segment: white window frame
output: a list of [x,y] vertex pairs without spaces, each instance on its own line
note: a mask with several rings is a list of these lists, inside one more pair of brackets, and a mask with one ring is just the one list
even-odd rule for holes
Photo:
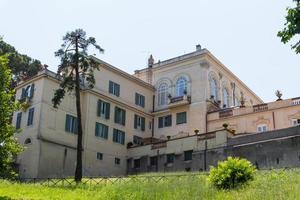
[[184,96],[184,92],[187,92],[187,81],[184,77],[180,77],[176,82],[176,95],[177,97],[182,96]]
[[267,132],[268,130],[268,125],[266,124],[261,124],[257,125],[257,131],[258,133]]
[[158,88],[158,105],[160,106],[165,105],[167,104],[168,88],[168,84],[166,83],[161,83]]
[[300,126],[300,119],[292,119],[292,126]]

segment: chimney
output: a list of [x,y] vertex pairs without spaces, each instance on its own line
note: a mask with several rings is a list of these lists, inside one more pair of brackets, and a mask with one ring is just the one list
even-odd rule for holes
[[196,51],[200,51],[201,50],[201,46],[202,45],[198,44],[196,46]]
[[154,63],[154,59],[152,55],[153,54],[151,54],[148,60],[148,67],[151,68],[152,68],[152,67]]

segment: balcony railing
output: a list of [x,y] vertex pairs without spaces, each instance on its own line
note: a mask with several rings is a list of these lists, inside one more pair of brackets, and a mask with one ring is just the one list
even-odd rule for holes
[[184,96],[180,96],[178,97],[174,97],[170,99],[170,103],[173,103],[181,101],[184,99]]
[[224,118],[228,117],[233,116],[233,110],[231,109],[225,109],[227,110],[223,110],[219,111],[219,118]]
[[257,104],[259,105],[254,105],[253,108],[253,112],[259,112],[268,110],[268,104]]
[[169,108],[185,105],[190,104],[191,100],[191,97],[188,95],[183,95],[185,96],[171,97],[170,96],[168,106]]

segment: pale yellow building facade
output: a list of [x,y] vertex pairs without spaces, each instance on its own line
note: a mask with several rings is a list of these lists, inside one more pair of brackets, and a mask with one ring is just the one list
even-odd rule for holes
[[[151,55],[147,68],[136,71],[131,75],[111,65],[93,57],[99,64],[100,70],[95,72],[96,83],[94,89],[88,89],[83,84],[81,93],[83,128],[83,175],[88,176],[100,176],[125,175],[129,166],[128,159],[137,155],[146,154],[147,147],[141,147],[129,148],[153,142],[174,139],[194,135],[197,128],[200,134],[222,130],[224,122],[228,124],[230,129],[236,134],[260,132],[285,128],[300,124],[300,102],[298,98],[273,102],[266,104],[227,68],[207,50],[198,46],[194,52],[164,61],[155,63]],[[67,95],[57,109],[53,107],[51,100],[59,84],[59,79],[56,74],[45,69],[31,79],[21,82],[17,87],[16,99],[27,102],[28,108],[14,113],[13,122],[22,132],[15,134],[20,143],[25,146],[25,151],[18,156],[17,160],[21,177],[61,177],[73,175],[76,163],[76,118],[75,97],[71,94]],[[181,150],[193,145],[192,138],[181,143]],[[178,151],[178,145],[171,145],[167,151]],[[217,136],[218,140],[211,143],[217,145],[222,136]],[[204,147],[202,143],[197,145],[200,149]]]

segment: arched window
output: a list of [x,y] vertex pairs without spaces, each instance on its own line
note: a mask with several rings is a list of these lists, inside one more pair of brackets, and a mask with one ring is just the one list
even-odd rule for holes
[[167,104],[168,88],[168,87],[167,83],[161,83],[158,88],[158,105],[165,105]]
[[211,78],[210,81],[210,97],[214,99],[215,100],[217,100],[217,95],[218,91],[216,90],[218,90],[217,85],[217,83],[215,79]]
[[226,88],[224,88],[223,91],[223,106],[224,108],[229,107],[229,94]]
[[187,81],[184,77],[180,77],[176,82],[176,96],[183,96],[187,91]]
[[31,144],[31,139],[29,138],[27,138],[24,143],[26,145],[27,144]]

